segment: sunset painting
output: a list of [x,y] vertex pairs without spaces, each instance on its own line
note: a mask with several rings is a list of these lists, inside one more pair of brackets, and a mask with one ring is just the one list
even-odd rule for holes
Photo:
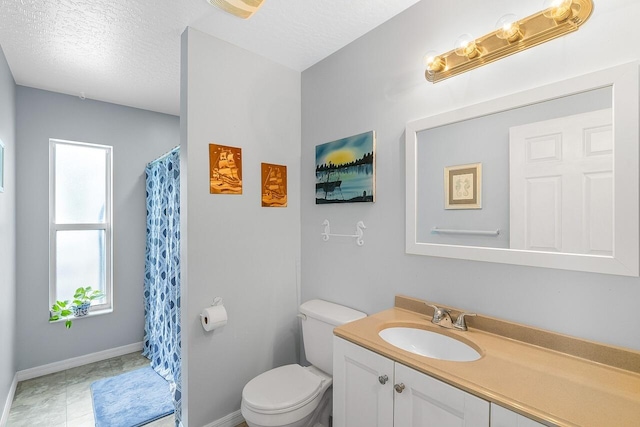
[[365,133],[341,139],[316,146],[316,204],[367,202],[375,202],[375,130]]

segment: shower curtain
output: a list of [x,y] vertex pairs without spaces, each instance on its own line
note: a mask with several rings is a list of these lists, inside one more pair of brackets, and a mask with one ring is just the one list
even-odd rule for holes
[[145,312],[145,329],[143,354],[150,359],[152,368],[169,382],[174,399],[176,427],[181,427],[181,352],[180,309],[180,195],[179,146],[168,154],[148,164],[145,171],[147,199],[147,231],[144,288]]

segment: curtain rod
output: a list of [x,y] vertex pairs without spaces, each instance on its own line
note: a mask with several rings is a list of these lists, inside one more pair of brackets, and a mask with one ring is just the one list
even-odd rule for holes
[[162,155],[148,163],[147,166],[149,166],[160,161],[164,159],[173,153],[179,150],[180,146],[178,145]]

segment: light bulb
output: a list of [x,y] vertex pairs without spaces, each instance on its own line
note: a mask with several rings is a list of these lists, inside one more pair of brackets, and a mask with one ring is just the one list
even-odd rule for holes
[[496,24],[496,36],[501,39],[506,40],[510,43],[520,40],[523,36],[522,32],[520,31],[520,27],[517,16],[513,14],[508,14],[501,17]]
[[545,0],[543,4],[543,13],[545,17],[553,19],[557,22],[561,22],[566,20],[571,17],[572,13],[572,6],[573,0]]
[[457,55],[461,56],[465,56],[470,59],[475,58],[479,53],[475,40],[473,36],[469,34],[463,34],[455,40],[454,50]]
[[432,72],[437,72],[442,71],[445,67],[445,61],[434,51],[428,51],[425,55],[424,60],[424,64],[427,69],[427,71]]

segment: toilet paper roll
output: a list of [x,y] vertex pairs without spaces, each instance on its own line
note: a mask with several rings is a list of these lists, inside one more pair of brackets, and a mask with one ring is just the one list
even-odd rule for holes
[[216,305],[204,309],[200,316],[202,325],[205,331],[211,331],[226,325],[228,319],[226,310],[223,305]]

